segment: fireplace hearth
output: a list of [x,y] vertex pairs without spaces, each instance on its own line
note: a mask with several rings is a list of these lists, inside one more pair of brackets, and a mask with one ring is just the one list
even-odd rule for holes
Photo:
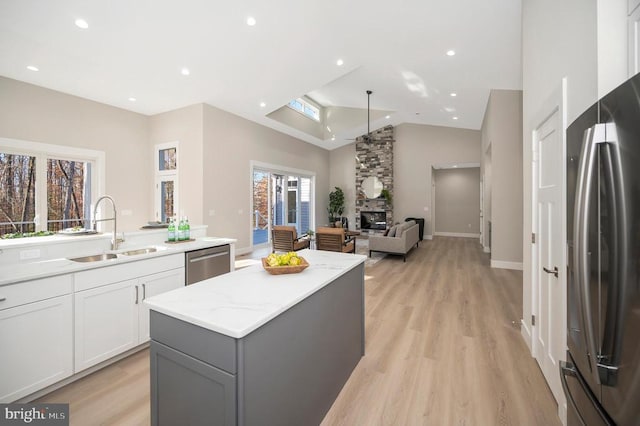
[[360,211],[360,228],[364,230],[368,229],[371,230],[385,230],[387,226],[387,220],[385,211]]

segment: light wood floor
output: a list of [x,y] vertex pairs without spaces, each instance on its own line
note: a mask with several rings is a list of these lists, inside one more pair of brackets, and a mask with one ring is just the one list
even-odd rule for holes
[[[437,237],[432,241],[425,241],[410,253],[405,264],[400,257],[388,256],[366,271],[366,352],[324,420],[322,425],[559,425],[556,404],[537,365],[524,344],[518,326],[521,314],[522,272],[490,269],[488,256],[482,252],[477,240],[471,239]],[[149,377],[148,354],[146,350],[44,397],[40,402],[70,402],[71,425],[149,425]]]

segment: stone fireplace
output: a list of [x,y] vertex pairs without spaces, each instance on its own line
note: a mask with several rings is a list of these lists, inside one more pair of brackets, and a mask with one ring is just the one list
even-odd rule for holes
[[[382,183],[384,188],[393,196],[393,154],[394,132],[393,126],[388,126],[371,132],[370,138],[360,137],[356,138],[356,180],[355,184],[356,192],[356,209],[355,213],[356,229],[373,233],[382,231],[393,224],[393,206],[383,198],[368,199],[362,189],[362,183],[368,176],[376,176]],[[378,217],[383,217],[386,224],[383,228],[381,223],[376,224],[377,228],[366,228],[362,226],[362,212],[385,214]]]

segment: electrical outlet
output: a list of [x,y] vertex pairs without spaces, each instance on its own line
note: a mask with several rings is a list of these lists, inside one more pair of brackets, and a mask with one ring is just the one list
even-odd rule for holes
[[26,250],[20,251],[20,260],[24,260],[35,259],[40,258],[41,254],[40,249],[32,249],[30,250]]
[[215,216],[216,212],[216,210],[215,209],[211,209],[210,211],[209,209],[209,216]]
[[243,213],[243,209],[239,209],[238,212],[239,215],[242,215]]
[[132,210],[128,209],[125,209],[121,211],[121,216],[132,216],[133,214]]

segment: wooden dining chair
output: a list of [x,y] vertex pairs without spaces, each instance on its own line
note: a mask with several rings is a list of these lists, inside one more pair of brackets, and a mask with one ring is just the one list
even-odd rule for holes
[[283,251],[287,252],[292,251],[296,251],[310,247],[310,240],[305,235],[300,237],[297,236],[297,232],[295,226],[289,226],[277,225],[272,227],[272,252],[279,251]]
[[346,238],[345,232],[344,228],[321,227],[316,230],[316,248],[319,250],[333,251],[347,253],[355,253],[355,238]]

